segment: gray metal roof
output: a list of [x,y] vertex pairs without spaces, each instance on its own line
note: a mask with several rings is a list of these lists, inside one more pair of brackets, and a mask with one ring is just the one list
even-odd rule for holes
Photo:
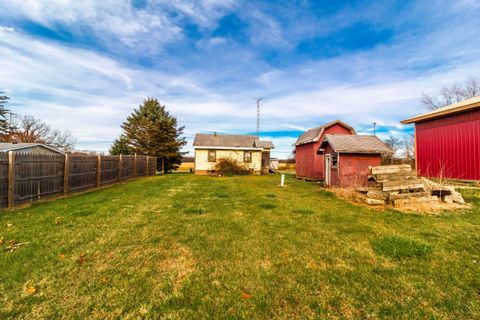
[[299,145],[310,143],[313,142],[317,142],[320,138],[325,129],[326,129],[334,125],[338,124],[346,128],[352,132],[354,134],[355,134],[355,130],[350,126],[339,120],[335,120],[335,121],[330,122],[323,125],[322,126],[310,129],[305,132],[297,139],[296,143],[297,147]]
[[60,151],[40,143],[12,143],[0,142],[0,152],[5,152],[30,148],[39,146],[51,150],[60,154],[64,153]]
[[334,134],[326,134],[322,145],[328,142],[336,152],[343,153],[348,153],[379,154],[392,153],[392,149],[377,137],[368,135],[356,135]]
[[259,140],[257,136],[253,135],[241,135],[219,134],[196,134],[193,144],[194,147],[214,147],[237,148],[274,148],[272,141],[267,141]]

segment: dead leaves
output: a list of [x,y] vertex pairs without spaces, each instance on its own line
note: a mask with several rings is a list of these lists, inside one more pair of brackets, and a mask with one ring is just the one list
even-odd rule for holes
[[[12,239],[8,241],[6,246],[3,250],[3,251],[8,252],[12,252],[17,249],[21,247],[29,244],[31,242],[19,243],[14,239]],[[2,236],[0,239],[0,245],[6,244]]]
[[250,293],[244,292],[243,291],[242,296],[241,294],[242,299],[250,299],[252,296]]
[[32,295],[36,293],[37,292],[37,288],[34,286],[36,285],[28,284],[25,286],[25,290],[28,294]]
[[76,261],[79,266],[81,266],[86,262],[87,262],[86,254],[84,253],[82,253],[77,259]]

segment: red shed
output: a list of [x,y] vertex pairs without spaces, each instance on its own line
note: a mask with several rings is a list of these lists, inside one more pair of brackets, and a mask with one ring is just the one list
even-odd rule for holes
[[376,136],[356,135],[338,135],[326,134],[320,146],[319,153],[324,155],[325,163],[325,185],[329,186],[342,187],[365,186],[368,184],[369,167],[381,165],[382,155],[392,153],[391,147],[389,147]]
[[409,119],[402,121],[403,124],[415,123],[415,141],[417,174],[421,176],[443,178],[447,178],[467,180],[480,180],[480,97],[476,97]]
[[297,140],[295,148],[296,160],[296,174],[297,178],[316,180],[324,181],[324,166],[325,166],[323,154],[318,154],[319,147],[324,138],[325,134],[346,134],[355,135],[356,133],[352,127],[338,120],[336,120],[316,128],[310,129],[301,135]]

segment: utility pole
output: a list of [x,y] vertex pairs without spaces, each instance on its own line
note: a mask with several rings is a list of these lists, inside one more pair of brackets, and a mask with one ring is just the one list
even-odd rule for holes
[[258,98],[256,102],[257,104],[257,137],[260,137],[260,102],[263,98],[264,97],[259,97],[261,98]]
[[373,126],[374,136],[376,136],[376,124],[378,123],[374,122],[373,121]]

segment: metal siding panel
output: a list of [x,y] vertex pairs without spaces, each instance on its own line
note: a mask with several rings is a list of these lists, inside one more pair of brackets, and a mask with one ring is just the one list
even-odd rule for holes
[[432,120],[416,124],[417,136],[417,150],[418,172],[421,176],[439,177],[443,176],[449,178],[472,180],[480,180],[480,110],[470,112]]

